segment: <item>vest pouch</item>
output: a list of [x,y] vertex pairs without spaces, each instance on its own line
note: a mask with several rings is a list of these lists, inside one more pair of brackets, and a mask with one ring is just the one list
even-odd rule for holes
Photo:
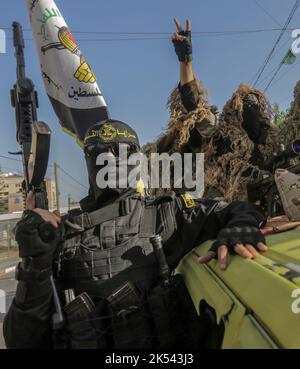
[[125,311],[121,312],[120,314],[116,314],[113,310],[110,310],[111,314],[111,331],[113,342],[113,349],[152,349],[152,339],[153,333],[151,327],[151,323],[149,317],[149,313],[145,305],[141,305],[134,307],[130,307]]
[[67,332],[69,339],[69,344],[71,349],[97,349],[98,345],[96,331],[92,324],[94,317],[95,307],[89,296],[85,293],[80,294],[72,301],[64,307],[64,309],[67,319]]
[[152,347],[152,335],[151,322],[149,318],[149,313],[145,302],[141,295],[132,282],[127,282],[112,293],[107,299],[108,312],[111,316],[111,334],[113,342],[112,348],[117,349],[147,349]]
[[91,314],[91,323],[93,327],[96,332],[98,345],[98,349],[110,349],[112,343],[110,333],[111,322],[110,315],[108,311],[107,304],[106,300],[102,299],[97,303],[96,311]]
[[200,321],[190,296],[186,287],[182,276],[178,274],[171,278],[171,282],[169,286],[160,285],[152,289],[148,295],[147,299],[151,316],[154,322],[154,328],[156,332],[154,346],[155,349],[196,349],[200,347]]

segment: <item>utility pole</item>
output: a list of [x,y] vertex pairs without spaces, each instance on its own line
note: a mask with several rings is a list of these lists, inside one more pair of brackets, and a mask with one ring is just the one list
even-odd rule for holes
[[54,168],[55,182],[56,198],[56,206],[58,211],[60,212],[60,196],[58,180],[58,166],[57,162],[54,162]]
[[68,211],[72,210],[71,209],[71,196],[69,193],[68,198]]
[[10,224],[8,223],[6,227],[7,237],[7,245],[8,257],[10,256],[11,244]]

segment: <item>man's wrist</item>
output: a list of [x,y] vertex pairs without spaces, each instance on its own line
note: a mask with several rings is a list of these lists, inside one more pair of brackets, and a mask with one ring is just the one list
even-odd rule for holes
[[188,60],[189,61],[184,60],[180,61],[180,64],[185,67],[188,67],[192,65],[192,59]]
[[20,266],[24,271],[29,271],[33,270],[38,272],[47,269],[52,269],[53,263],[53,257],[52,253],[47,254],[35,257],[25,257],[21,259]]
[[188,54],[190,55],[185,55],[179,58],[179,62],[184,64],[186,65],[191,62],[192,62],[193,58],[192,60],[192,54]]
[[17,266],[16,271],[16,280],[29,283],[42,283],[47,280],[49,279],[53,272],[52,267],[51,265],[47,267],[41,268],[36,268],[34,264],[30,258],[26,258],[26,260],[23,259]]
[[187,54],[186,56],[185,54],[184,61],[182,61],[186,64],[190,63],[191,61],[192,63],[192,54]]

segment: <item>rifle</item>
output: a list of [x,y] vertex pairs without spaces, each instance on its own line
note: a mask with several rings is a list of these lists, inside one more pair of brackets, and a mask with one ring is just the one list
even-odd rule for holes
[[[20,151],[15,153],[9,153],[15,155],[21,155],[24,175],[23,188],[23,192],[26,197],[30,190],[35,193],[35,207],[48,210],[48,202],[46,189],[44,179],[47,169],[50,149],[51,130],[47,124],[37,120],[38,96],[33,83],[30,79],[26,77],[24,51],[25,46],[21,24],[14,22],[12,26],[13,28],[13,41],[17,66],[16,72],[17,76],[17,81],[11,91],[11,103],[13,108],[15,108],[16,124],[16,139],[20,146]],[[52,275],[50,278],[52,286],[54,300],[56,311],[53,316],[53,325],[54,329],[59,329],[63,322],[63,317],[61,308],[53,277]],[[54,239],[54,229],[50,223],[43,223],[39,229],[40,236],[46,242]]]
[[274,174],[277,168],[285,169],[295,174],[300,174],[300,164],[295,164],[294,159],[300,156],[300,139],[296,139],[287,149],[282,145],[281,151],[264,165],[262,169],[269,172],[269,174],[264,174],[254,181],[247,184],[248,202],[255,203],[259,202],[259,205],[264,211],[267,216],[272,217],[284,215],[284,211],[281,202],[280,196],[275,181]]
[[23,189],[26,196],[30,190],[35,192],[36,207],[44,209],[48,209],[47,193],[45,190],[44,178],[47,169],[49,156],[51,131],[46,123],[37,121],[38,96],[33,83],[30,79],[26,77],[25,70],[25,62],[23,49],[25,48],[22,27],[19,23],[13,22],[13,41],[15,49],[15,55],[17,63],[17,81],[11,92],[11,101],[12,105],[15,109],[16,121],[16,139],[20,146],[20,152],[11,154],[22,155],[22,159],[24,175]]

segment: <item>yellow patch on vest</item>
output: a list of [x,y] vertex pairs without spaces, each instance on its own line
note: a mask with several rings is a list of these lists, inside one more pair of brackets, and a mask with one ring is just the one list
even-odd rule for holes
[[144,190],[145,186],[143,181],[140,179],[137,184],[136,192],[142,194]]
[[193,208],[197,205],[196,204],[193,198],[189,194],[185,193],[186,194],[182,194],[181,196],[184,202],[186,208]]

